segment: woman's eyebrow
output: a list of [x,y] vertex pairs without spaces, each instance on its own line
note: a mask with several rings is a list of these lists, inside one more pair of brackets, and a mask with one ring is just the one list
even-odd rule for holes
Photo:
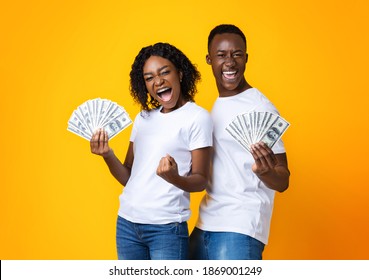
[[[158,69],[158,73],[159,72],[168,67],[169,67],[169,65],[166,65],[162,66],[162,67]],[[145,76],[146,75],[152,75],[152,72],[150,72],[142,74]]]

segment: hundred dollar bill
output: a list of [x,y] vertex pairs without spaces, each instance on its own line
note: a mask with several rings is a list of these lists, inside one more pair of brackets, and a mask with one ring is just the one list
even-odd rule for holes
[[233,121],[233,124],[229,126],[233,126],[239,133],[239,137],[240,135],[241,137],[247,145],[248,147],[251,143],[251,139],[249,135],[249,133],[247,129],[246,124],[244,120],[242,115],[238,115]]
[[102,99],[101,102],[100,111],[98,115],[97,126],[97,127],[101,127],[105,118],[106,114],[106,113],[109,109],[111,107],[115,104],[109,100],[105,99]]
[[257,131],[255,137],[257,142],[259,140],[261,136],[260,135],[261,130],[264,125],[267,118],[268,113],[266,112],[257,112]]
[[274,123],[278,118],[279,116],[275,114],[268,112],[266,112],[266,119],[258,134],[258,140],[257,142],[261,141],[265,134],[268,130]]
[[91,137],[91,135],[83,131],[82,131],[76,127],[75,126],[73,123],[68,123],[68,125],[67,130],[89,141],[90,141]]
[[274,122],[266,131],[262,137],[260,141],[264,142],[265,144],[271,148],[273,147],[275,143],[279,140],[285,131],[286,131],[290,124],[284,119],[282,117],[278,116],[276,120]]
[[87,135],[92,136],[92,134],[88,125],[84,122],[83,117],[84,116],[80,116],[77,110],[75,110],[70,118],[68,122],[68,125],[72,125],[80,131]]
[[240,144],[243,148],[250,152],[249,144],[247,143],[243,137],[239,135],[240,134],[233,129],[236,129],[232,126],[228,126],[227,128],[226,126],[226,131]]
[[245,113],[239,115],[232,120],[226,128],[226,131],[244,148],[248,151],[251,152],[250,146],[256,143],[261,141],[265,142],[271,149],[274,145],[281,137],[288,127],[289,123],[284,119],[275,113],[269,112],[258,112],[252,111]]
[[104,128],[108,134],[109,139],[111,139],[121,131],[131,124],[132,122],[127,113],[126,112],[122,112],[122,113],[108,123],[104,125]]
[[76,110],[74,110],[68,122],[68,126],[67,130],[82,137],[87,140],[90,140],[92,136],[98,129],[103,128],[107,131],[109,139],[112,138],[131,124],[132,122],[128,114],[124,108],[116,103],[106,99],[96,98],[95,99],[89,100],[80,105]]
[[91,134],[93,133],[93,128],[94,126],[92,120],[93,122],[93,117],[91,114],[87,105],[87,103],[85,103],[83,104],[77,108],[78,112],[74,113],[77,115],[78,113],[79,118],[83,121],[88,128]]

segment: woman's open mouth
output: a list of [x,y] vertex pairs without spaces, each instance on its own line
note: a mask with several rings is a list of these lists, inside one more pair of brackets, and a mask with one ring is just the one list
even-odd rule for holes
[[156,93],[158,97],[159,98],[163,101],[166,102],[170,100],[172,96],[172,89],[168,87],[164,87],[166,88],[162,88],[158,90],[157,91]]

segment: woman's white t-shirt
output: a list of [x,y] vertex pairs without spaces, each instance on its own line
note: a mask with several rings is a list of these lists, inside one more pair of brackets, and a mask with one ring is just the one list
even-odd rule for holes
[[162,224],[187,221],[190,217],[189,198],[189,193],[184,191],[169,183],[155,173],[157,169],[160,159],[168,154],[174,158],[178,166],[179,175],[184,176],[188,175],[191,170],[191,150],[212,146],[212,122],[209,113],[204,109],[192,102],[187,102],[185,105],[169,113],[161,113],[160,108],[147,112],[143,111],[137,115],[134,122],[130,139],[133,143],[134,159],[130,177],[120,197],[120,206],[118,214],[131,222],[149,224]]

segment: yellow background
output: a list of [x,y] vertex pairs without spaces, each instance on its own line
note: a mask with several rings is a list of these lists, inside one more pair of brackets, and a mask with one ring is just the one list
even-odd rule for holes
[[[182,50],[203,73],[196,102],[210,111],[217,94],[210,67],[205,62],[207,36],[212,27],[221,23],[237,24],[245,33],[248,39],[249,62],[246,70],[248,81],[267,95],[291,125],[284,137],[292,176],[289,190],[276,196],[270,240],[264,254],[264,259],[369,259],[369,228],[368,137],[369,106],[368,65],[368,2],[364,0],[338,1],[328,0],[292,1],[201,1],[197,0],[179,1],[17,1],[2,1],[0,9],[0,118],[1,124],[0,259],[115,259],[115,224],[121,187],[110,174],[102,159],[90,153],[89,142],[67,131],[67,122],[73,110],[86,100],[98,97],[111,99],[124,106],[133,119],[140,108],[133,103],[128,91],[129,73],[132,62],[141,47],[160,41],[172,43]],[[124,159],[131,127],[112,139],[111,145],[120,158]],[[192,195],[193,214],[189,224],[191,230],[195,224],[199,200],[202,194]]]

